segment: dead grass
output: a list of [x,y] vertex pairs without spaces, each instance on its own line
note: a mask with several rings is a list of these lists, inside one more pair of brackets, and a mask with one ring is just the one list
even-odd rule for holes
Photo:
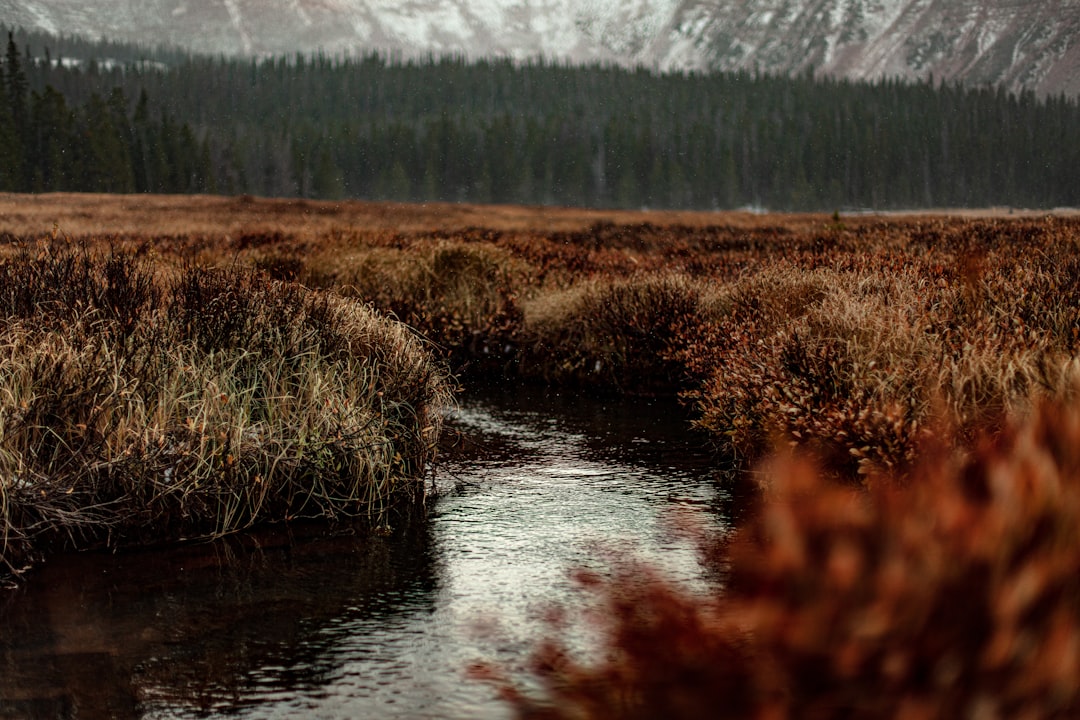
[[869,245],[861,252],[827,252],[822,263],[807,256],[752,274],[728,286],[727,316],[687,329],[688,343],[677,355],[701,382],[689,395],[700,411],[699,421],[731,454],[752,461],[780,438],[817,454],[823,464],[849,475],[905,469],[914,460],[921,439],[930,426],[947,426],[959,442],[968,442],[1043,397],[1062,398],[1070,395],[1075,368],[1080,298],[1076,291],[1075,225],[972,225],[959,223],[946,235],[927,237],[924,227],[904,228],[906,243],[898,248]]
[[308,263],[306,277],[344,296],[365,301],[423,334],[459,372],[501,373],[512,359],[521,325],[521,310],[514,290],[526,283],[527,267],[505,250],[489,242],[455,243],[440,239],[423,239],[405,248],[385,247],[363,248],[337,257],[323,256]]
[[910,466],[925,428],[933,421],[957,428],[956,437],[970,440],[1005,414],[1021,411],[1037,396],[1059,396],[1074,372],[1080,320],[1080,221],[1066,214],[1034,216],[990,211],[981,216],[873,216],[753,215],[742,213],[642,213],[512,207],[309,202],[250,198],[57,196],[0,197],[0,232],[7,231],[8,249],[59,234],[144,253],[163,265],[253,266],[273,278],[328,290],[366,302],[421,332],[455,371],[483,381],[516,378],[573,384],[588,392],[682,392],[721,452],[749,464],[780,439],[801,445],[839,473],[865,475]]
[[678,332],[689,324],[701,322],[705,316],[704,289],[698,283],[682,275],[654,274],[615,280],[586,280],[566,290],[544,293],[526,305],[524,315],[522,373],[555,383],[584,385],[596,389],[616,390],[625,393],[674,393],[685,388],[685,372],[675,358],[675,349],[682,338]]
[[[649,211],[597,210],[528,206],[439,203],[413,204],[355,201],[327,201],[263,198],[248,196],[230,197],[202,196],[110,195],[71,193],[28,195],[0,193],[0,229],[17,235],[36,234],[57,224],[71,236],[99,235],[104,232],[120,235],[219,235],[237,232],[279,231],[286,234],[307,236],[334,231],[364,235],[375,231],[404,232],[458,231],[478,227],[517,231],[563,232],[579,230],[600,221],[628,225],[647,220],[662,225],[674,224],[705,225],[715,222],[716,213],[689,211]],[[760,225],[762,216],[749,213],[724,213],[724,222],[744,226]]]
[[423,499],[423,472],[437,441],[441,406],[449,399],[441,372],[415,335],[360,305],[333,295],[268,280],[243,269],[160,268],[128,254],[99,255],[57,247],[8,259],[0,269],[0,572],[16,576],[47,553],[66,548],[113,547],[224,535],[262,523],[304,518],[357,519],[369,528],[384,528]]

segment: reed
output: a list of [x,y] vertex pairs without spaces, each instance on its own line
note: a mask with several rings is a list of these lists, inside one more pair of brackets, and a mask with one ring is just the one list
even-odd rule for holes
[[161,269],[131,254],[97,255],[55,247],[37,255],[21,254],[0,265],[0,521],[3,526],[0,565],[8,576],[20,574],[44,554],[58,549],[155,543],[227,534],[261,523],[307,517],[354,518],[370,528],[384,528],[423,499],[423,468],[433,455],[440,424],[440,409],[449,399],[443,373],[414,334],[353,301],[264,278],[247,270]]

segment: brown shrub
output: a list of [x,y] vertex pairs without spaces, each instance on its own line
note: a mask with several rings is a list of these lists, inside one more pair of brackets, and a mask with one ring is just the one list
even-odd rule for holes
[[691,340],[678,355],[700,383],[688,396],[698,406],[700,425],[713,433],[720,446],[743,460],[758,457],[778,439],[803,445],[831,469],[848,475],[908,467],[915,457],[924,427],[943,422],[960,442],[968,442],[1007,415],[1023,411],[1034,396],[1064,397],[1070,388],[1080,295],[1072,290],[1072,266],[1057,248],[1046,248],[1048,260],[1029,265],[1012,249],[958,256],[899,256],[892,250],[852,257],[837,267],[812,270],[793,268],[757,272],[729,287],[727,316],[687,335]]
[[535,655],[532,670],[544,690],[534,698],[502,679],[499,683],[521,718],[922,718],[1073,718],[1080,712],[1080,412],[1074,407],[1044,406],[1028,421],[982,443],[969,455],[939,449],[923,456],[908,486],[883,481],[863,490],[836,483],[804,460],[781,456],[767,465],[768,489],[762,507],[712,559],[726,575],[725,586],[706,598],[660,582],[643,582],[638,569],[624,566],[612,581],[591,580],[602,605],[592,617],[601,625],[606,643],[600,661],[577,662],[560,639],[545,644]]

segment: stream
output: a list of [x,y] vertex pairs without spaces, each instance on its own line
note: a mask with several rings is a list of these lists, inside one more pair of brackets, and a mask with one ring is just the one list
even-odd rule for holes
[[[591,597],[572,579],[574,569],[610,570],[612,558],[640,558],[662,569],[667,577],[692,589],[708,589],[710,582],[682,525],[724,529],[732,502],[715,478],[710,459],[687,429],[685,415],[673,401],[601,398],[517,389],[466,395],[447,418],[446,448],[431,480],[437,493],[427,519],[384,538],[281,529],[167,550],[72,554],[51,559],[18,589],[0,593],[0,718],[190,717],[315,718],[505,718],[511,715],[491,686],[467,677],[468,666],[483,660],[520,676],[536,643],[550,631],[545,619],[554,607],[581,608]],[[593,645],[587,631],[573,639],[586,654]]]

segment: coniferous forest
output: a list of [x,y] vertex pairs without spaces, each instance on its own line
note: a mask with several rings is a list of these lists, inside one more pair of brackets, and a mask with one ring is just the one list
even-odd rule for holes
[[374,54],[345,58],[320,55],[254,59],[212,57],[16,32],[9,35],[0,70],[0,190],[28,192],[68,191],[256,194],[278,196],[671,208],[866,209],[1006,205],[1038,208],[1080,204],[1080,108],[1076,98],[1008,94],[1001,90],[922,82],[857,83],[804,76],[789,78],[736,73],[668,73],[601,65],[581,67],[546,61],[387,58]]

